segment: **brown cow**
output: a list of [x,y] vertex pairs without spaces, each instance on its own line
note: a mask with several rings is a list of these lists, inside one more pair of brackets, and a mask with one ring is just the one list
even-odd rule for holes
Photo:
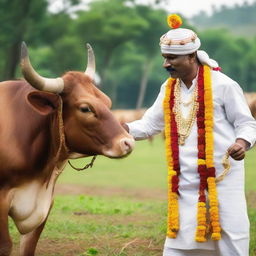
[[8,230],[8,215],[12,218],[21,235],[20,250],[20,256],[33,256],[40,235],[44,227],[53,202],[53,193],[56,180],[61,172],[68,158],[74,158],[99,154],[114,158],[124,157],[132,151],[134,143],[133,139],[121,126],[110,111],[111,101],[107,96],[94,86],[92,78],[94,74],[95,66],[93,50],[88,45],[88,65],[85,73],[77,72],[68,72],[60,78],[54,79],[42,78],[32,67],[28,57],[26,45],[22,44],[21,66],[26,81],[7,81],[0,83],[0,185],[0,256],[10,256],[12,245]]

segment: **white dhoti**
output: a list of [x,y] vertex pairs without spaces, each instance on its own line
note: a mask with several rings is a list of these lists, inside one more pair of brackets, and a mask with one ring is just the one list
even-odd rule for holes
[[163,256],[219,256],[215,251],[211,250],[201,250],[197,249],[191,250],[186,250],[174,249],[166,247],[165,247],[163,252]]
[[[230,173],[226,176],[224,180],[217,185],[218,196],[219,200],[219,212],[222,231],[221,233],[222,237],[220,241],[212,241],[209,236],[207,242],[201,243],[196,242],[194,238],[197,224],[197,201],[198,199],[197,190],[191,186],[191,189],[184,189],[184,186],[180,186],[179,208],[180,220],[180,229],[176,239],[166,238],[165,245],[166,248],[178,249],[182,249],[183,255],[188,255],[187,250],[201,249],[202,253],[206,250],[210,250],[215,253],[212,255],[227,256],[249,256],[249,222],[248,218],[245,198],[242,185],[244,180],[243,175],[243,168],[233,168]],[[182,176],[180,182],[182,184]]]

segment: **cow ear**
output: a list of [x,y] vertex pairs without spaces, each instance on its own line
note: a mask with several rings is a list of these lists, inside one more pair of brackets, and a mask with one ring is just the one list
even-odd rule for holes
[[48,115],[56,111],[57,110],[60,103],[60,96],[57,94],[47,92],[39,91],[33,91],[28,94],[27,99],[28,102],[33,108],[35,110],[42,115]]

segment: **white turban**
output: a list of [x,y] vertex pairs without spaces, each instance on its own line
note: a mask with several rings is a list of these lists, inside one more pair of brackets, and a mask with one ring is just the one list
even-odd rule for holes
[[188,54],[192,53],[198,50],[201,44],[200,40],[195,33],[191,30],[189,29],[180,28],[176,29],[173,29],[169,31],[160,38],[160,42],[161,52],[165,54],[185,55]]
[[214,60],[209,58],[208,54],[204,51],[202,50],[198,50],[197,53],[197,57],[199,61],[202,65],[207,65],[211,68],[218,70],[220,70],[218,63]]
[[201,50],[197,50],[200,48],[201,44],[200,40],[197,36],[192,30],[188,29],[180,28],[176,28],[178,29],[174,29],[170,30],[160,38],[160,44],[161,52],[164,54],[185,55],[190,54],[197,51],[197,57],[201,64],[206,65],[207,65],[212,68],[217,69],[218,69],[218,63],[214,60],[209,58],[208,54],[204,51]]

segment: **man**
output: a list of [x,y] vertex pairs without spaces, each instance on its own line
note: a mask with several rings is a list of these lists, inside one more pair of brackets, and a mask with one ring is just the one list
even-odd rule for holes
[[[173,28],[160,38],[160,47],[164,62],[163,66],[170,73],[170,77],[161,87],[160,92],[151,108],[147,110],[142,119],[123,125],[137,140],[143,139],[158,133],[165,129],[166,141],[166,150],[168,169],[168,222],[167,235],[163,255],[168,256],[192,255],[225,256],[249,256],[249,227],[244,190],[244,159],[246,150],[254,145],[256,137],[256,121],[251,115],[240,87],[236,82],[220,72],[217,62],[209,58],[206,52],[198,50],[200,46],[200,40],[192,30],[179,28],[182,22],[178,15],[170,15],[167,20],[169,25]],[[214,178],[222,174],[224,167],[231,167],[229,173],[218,184]],[[229,154],[231,164],[227,166],[227,158]]]

